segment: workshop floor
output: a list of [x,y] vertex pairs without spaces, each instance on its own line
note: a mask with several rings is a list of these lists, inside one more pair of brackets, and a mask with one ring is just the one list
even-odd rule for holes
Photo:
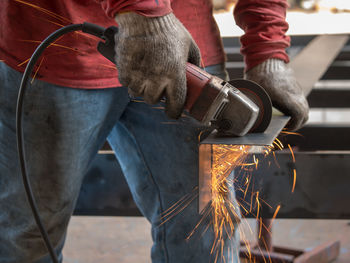
[[[135,263],[150,263],[149,254],[151,244],[150,231],[150,227],[148,223],[144,218],[138,217],[73,217],[68,230],[68,236],[64,252],[64,263]],[[335,239],[340,240],[342,245],[340,255],[338,259],[333,263],[350,263],[350,220],[276,220],[273,229],[273,238],[275,244],[308,250],[324,242]],[[249,223],[254,231],[255,222],[249,219]],[[249,238],[254,238],[251,234]]]

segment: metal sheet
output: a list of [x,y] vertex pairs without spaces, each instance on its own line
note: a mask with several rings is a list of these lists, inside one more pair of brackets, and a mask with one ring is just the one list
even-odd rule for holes
[[212,149],[212,144],[239,145],[245,145],[262,146],[271,145],[275,139],[280,133],[287,123],[291,117],[283,116],[273,116],[270,125],[264,133],[251,133],[246,135],[242,137],[217,137],[215,131],[209,135],[206,139],[202,141],[199,147],[199,202],[198,211],[200,214],[209,203],[212,196],[210,186],[211,179]]
[[242,137],[218,137],[216,131],[214,131],[205,139],[200,144],[215,144],[238,145],[256,145],[258,146],[271,145],[275,139],[286,125],[290,118],[291,117],[285,116],[273,116],[270,125],[264,133],[250,133]]

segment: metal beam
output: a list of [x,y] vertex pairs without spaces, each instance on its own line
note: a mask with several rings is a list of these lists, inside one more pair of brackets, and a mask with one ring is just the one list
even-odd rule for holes
[[315,88],[313,89],[307,99],[308,99],[309,105],[312,108],[350,108],[350,80],[348,89],[338,89],[333,87],[321,89]]
[[[257,172],[254,172],[255,190],[260,189],[261,197],[273,207],[270,208],[262,203],[262,216],[268,218],[272,216],[278,203],[282,205],[277,218],[350,219],[350,193],[348,189],[350,184],[350,177],[348,173],[350,169],[350,152],[329,152],[323,153],[301,152],[295,152],[296,162],[293,164],[290,153],[277,153],[277,159],[280,169],[276,165],[272,155],[270,166],[267,160],[259,162],[260,166]],[[131,216],[137,216],[141,215],[134,202],[124,177],[113,154],[99,154],[94,161],[90,170],[84,181],[74,214],[79,215]],[[292,180],[292,171],[295,167],[297,174],[295,192],[291,194]],[[241,202],[242,194],[237,188],[236,195]],[[245,199],[250,203],[251,198],[248,194]],[[244,216],[246,211],[241,209]],[[254,217],[251,213],[248,217]]]
[[[266,159],[260,157],[259,165],[259,169],[253,172],[253,181],[248,192],[253,192],[260,191],[260,197],[272,207],[261,202],[262,206],[260,213],[264,218],[272,218],[277,206],[281,204],[281,208],[277,216],[279,218],[350,219],[350,192],[348,189],[350,182],[350,176],[347,174],[350,169],[350,151],[346,154],[339,152],[310,153],[304,152],[295,152],[295,162],[292,161],[292,157],[290,153],[281,153],[276,155],[277,165],[272,155]],[[248,205],[251,201],[251,195],[246,195],[245,199],[243,193],[238,190],[236,191],[237,199],[249,210]],[[296,179],[295,190],[292,194],[293,176],[293,170],[296,169]],[[251,214],[242,211],[243,215],[253,218],[257,211],[253,209]],[[238,181],[243,177],[237,171]]]
[[349,39],[349,35],[320,35],[312,40],[290,63],[290,66],[294,71],[295,76],[299,83],[303,89],[305,95],[308,95],[311,91],[314,85],[323,75],[327,70],[343,47]]
[[301,135],[299,136],[289,136],[282,142],[288,143],[294,146],[297,146],[300,151],[345,151],[350,150],[350,123],[348,124],[339,125],[333,124],[311,124],[304,127],[297,132]]
[[[344,34],[345,35],[331,35],[309,36],[292,36],[292,45],[287,51],[291,58],[291,66],[294,71],[297,78],[305,90],[305,94],[309,94],[313,84],[318,80],[322,78],[331,79],[349,79],[348,71],[350,54],[349,47],[343,47],[349,41],[349,36]],[[243,58],[239,53],[239,43],[238,38],[224,38],[223,41],[227,55],[228,61],[226,64],[229,74],[233,78],[242,78],[244,66]],[[334,63],[333,62],[335,59],[340,60]]]

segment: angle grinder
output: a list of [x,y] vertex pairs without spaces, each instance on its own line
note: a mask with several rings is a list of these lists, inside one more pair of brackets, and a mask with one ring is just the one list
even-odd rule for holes
[[[218,131],[217,136],[243,136],[249,132],[264,132],[269,125],[272,117],[272,104],[270,98],[264,89],[254,82],[242,79],[235,79],[227,82],[215,76],[211,75],[202,69],[192,64],[187,63],[186,71],[187,83],[187,94],[185,108],[190,114],[194,118],[206,126],[215,128]],[[115,44],[114,37],[118,32],[118,28],[113,26],[106,29],[103,33],[103,37],[104,41],[99,42],[97,48],[100,53],[115,64]]]

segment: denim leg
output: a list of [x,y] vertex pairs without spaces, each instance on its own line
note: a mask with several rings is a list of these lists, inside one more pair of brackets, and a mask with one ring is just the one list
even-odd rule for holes
[[[196,231],[196,234],[186,241],[187,237],[202,218],[198,213],[198,199],[196,195],[198,187],[198,137],[204,128],[188,116],[177,121],[170,121],[166,116],[162,108],[165,105],[150,106],[142,102],[135,102],[129,104],[117,125],[113,128],[108,140],[114,150],[123,170],[135,201],[143,214],[152,223],[152,237],[154,242],[151,253],[153,263],[183,263],[214,262],[215,256],[210,253],[214,240],[214,233],[211,227],[205,231],[211,217],[207,218]],[[237,230],[236,235],[231,241],[227,236],[225,251],[232,244],[234,253],[225,253],[225,262],[240,262],[237,255],[239,239]],[[173,217],[168,220],[169,216],[166,211],[185,196],[187,204],[182,204],[174,213]]]
[[[43,221],[49,233],[51,240],[59,252],[62,248],[67,225],[75,204],[80,188],[83,177],[87,170],[89,163],[93,158],[122,113],[129,100],[126,89],[122,88],[103,90],[82,90],[60,87],[36,80],[33,85],[29,88],[25,99],[24,116],[24,134],[28,172]],[[0,62],[0,191],[0,263],[9,263],[28,262],[43,263],[51,262],[37,228],[24,193],[17,155],[15,131],[15,109],[18,89],[22,75]]]

